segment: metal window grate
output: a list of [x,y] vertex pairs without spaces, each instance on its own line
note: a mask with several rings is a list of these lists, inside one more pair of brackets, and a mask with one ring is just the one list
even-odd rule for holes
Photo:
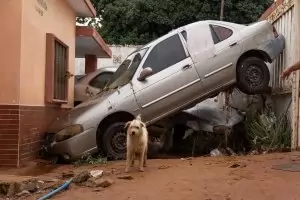
[[68,68],[67,57],[67,48],[59,42],[57,41],[55,41],[55,45],[54,70],[54,99],[59,100],[67,100],[67,90],[68,78],[67,75],[66,77]]

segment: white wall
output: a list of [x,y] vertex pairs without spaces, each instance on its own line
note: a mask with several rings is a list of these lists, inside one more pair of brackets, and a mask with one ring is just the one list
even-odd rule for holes
[[[117,66],[121,64],[121,63],[128,55],[139,47],[141,46],[129,45],[124,46],[118,45],[109,45],[112,51],[112,58],[99,58],[97,67],[99,68],[111,66]],[[84,74],[85,72],[85,59],[83,58],[76,58],[75,61],[75,75]]]

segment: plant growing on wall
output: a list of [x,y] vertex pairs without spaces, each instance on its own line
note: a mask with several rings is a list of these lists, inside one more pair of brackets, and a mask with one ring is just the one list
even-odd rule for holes
[[275,113],[271,112],[267,114],[248,113],[246,124],[247,128],[247,132],[250,140],[252,144],[252,148],[259,151],[282,151],[290,148],[291,140],[291,134],[292,132],[290,123],[286,113],[276,118]]

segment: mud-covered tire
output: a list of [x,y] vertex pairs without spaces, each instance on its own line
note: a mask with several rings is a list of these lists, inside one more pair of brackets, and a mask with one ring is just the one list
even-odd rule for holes
[[268,83],[269,85],[270,78],[270,74],[267,66],[263,60],[259,58],[253,57],[249,57],[242,61],[240,65],[238,66],[237,71],[237,87],[243,92],[247,94],[253,95],[254,94],[260,94],[264,93],[269,90]]
[[126,133],[124,128],[125,122],[116,122],[112,124],[105,130],[105,131],[102,137],[101,148],[109,159],[117,160],[126,158]]

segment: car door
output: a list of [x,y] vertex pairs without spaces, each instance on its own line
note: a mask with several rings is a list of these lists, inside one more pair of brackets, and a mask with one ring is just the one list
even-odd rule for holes
[[138,81],[135,77],[132,81],[132,85],[137,101],[141,108],[141,113],[145,121],[153,121],[167,115],[180,107],[196,98],[199,94],[201,86],[201,82],[186,48],[183,44],[183,39],[182,34],[174,33],[165,37],[149,49],[143,60],[139,69],[140,71],[145,68],[148,67],[152,68],[152,75],[147,77],[144,81]]
[[236,64],[242,49],[238,41],[238,37],[233,28],[220,24],[215,24],[211,23],[209,25],[211,33],[211,36],[214,42],[213,55],[212,57],[207,63],[209,67],[205,68],[203,72],[202,72],[204,76],[202,80],[203,80],[203,84],[205,88],[209,88],[210,90],[214,90],[225,86],[235,82],[235,76]]

